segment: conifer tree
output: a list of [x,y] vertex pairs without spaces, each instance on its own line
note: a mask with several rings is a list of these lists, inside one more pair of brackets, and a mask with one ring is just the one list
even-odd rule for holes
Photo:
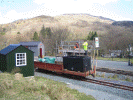
[[94,34],[92,30],[90,40],[93,40],[94,36]]
[[97,32],[94,33],[93,31],[88,33],[90,34],[87,36],[87,40],[93,40],[95,38],[93,37],[98,37]]
[[98,37],[98,35],[96,31],[94,34],[94,37]]
[[35,41],[39,41],[39,38],[37,32],[35,32],[34,35],[33,40]]
[[50,39],[51,35],[51,31],[50,27],[48,28],[46,28],[46,34]]
[[40,32],[40,33],[44,39],[46,36],[46,34],[44,24]]

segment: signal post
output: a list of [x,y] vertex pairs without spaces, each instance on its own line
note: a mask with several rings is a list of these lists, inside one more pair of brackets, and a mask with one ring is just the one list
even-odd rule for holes
[[[95,37],[95,47],[97,52],[96,61],[95,74],[96,77],[96,73],[97,63],[98,52],[99,42],[99,37]],[[95,48],[94,50],[94,54],[95,54]],[[95,56],[96,55],[94,55],[94,56]]]

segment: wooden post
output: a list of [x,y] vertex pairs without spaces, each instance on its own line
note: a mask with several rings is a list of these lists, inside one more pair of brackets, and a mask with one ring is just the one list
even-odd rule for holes
[[95,49],[94,38],[93,40],[94,50],[93,59],[92,68],[92,72],[93,70],[94,61],[95,53]]
[[97,49],[97,51],[96,62],[95,74],[96,77],[96,73],[97,63],[98,51]]
[[56,41],[56,45],[55,49],[56,47],[55,52],[55,58],[57,55],[57,51],[56,53],[57,49],[57,39]]
[[93,71],[94,59],[95,61],[94,57],[95,59],[95,48],[94,50],[93,59],[92,70]]

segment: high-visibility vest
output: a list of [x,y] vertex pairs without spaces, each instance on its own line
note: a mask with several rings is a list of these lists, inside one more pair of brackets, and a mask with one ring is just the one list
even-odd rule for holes
[[88,44],[89,43],[85,42],[83,43],[84,49],[85,50],[87,50]]

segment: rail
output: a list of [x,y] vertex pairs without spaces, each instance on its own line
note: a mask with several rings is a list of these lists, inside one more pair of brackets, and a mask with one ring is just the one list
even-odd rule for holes
[[[51,72],[50,74],[52,74],[63,77],[68,78],[69,78],[77,80],[86,82],[91,83],[102,85],[111,87],[120,89],[125,90],[132,91],[133,93],[133,87],[131,86],[123,85],[111,82],[103,81],[104,80],[99,80],[88,78],[80,77],[73,75],[75,76],[71,75],[67,74],[68,75],[64,75]],[[48,73],[47,72],[47,74],[48,74]]]
[[128,86],[115,83],[108,82],[99,80],[92,79],[84,78],[86,79],[82,79],[82,81],[89,82],[101,85],[112,87],[121,89],[126,90],[128,90],[133,92],[133,87],[132,86]]

